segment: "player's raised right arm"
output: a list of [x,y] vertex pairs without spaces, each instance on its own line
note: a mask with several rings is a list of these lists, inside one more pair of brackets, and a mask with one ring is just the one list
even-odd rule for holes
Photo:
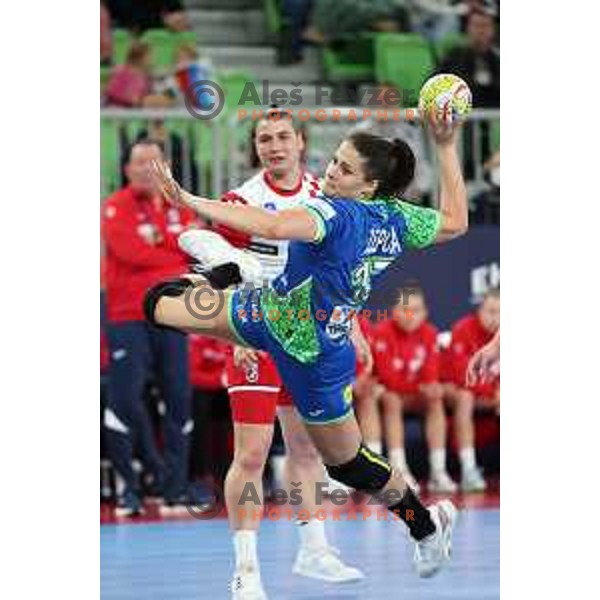
[[456,122],[450,124],[438,123],[431,123],[430,128],[437,152],[440,172],[440,201],[439,210],[441,214],[441,222],[437,237],[435,242],[442,242],[464,234],[468,229],[468,199],[460,161],[457,150],[457,138],[460,124]]

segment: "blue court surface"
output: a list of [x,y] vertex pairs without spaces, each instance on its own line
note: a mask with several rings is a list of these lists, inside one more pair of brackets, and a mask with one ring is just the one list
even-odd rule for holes
[[[436,599],[487,600],[500,598],[499,554],[500,550],[500,510],[471,509],[461,512],[455,531],[452,561],[436,578],[421,581],[412,570],[412,545],[408,539],[403,525],[392,521],[341,521],[327,524],[328,535],[332,544],[341,549],[345,561],[362,569],[367,577],[359,583],[329,584],[292,575],[291,569],[297,547],[298,536],[295,525],[286,520],[278,522],[263,521],[258,540],[263,582],[270,600],[290,599],[317,600],[332,598],[343,600],[363,600],[375,598],[397,598],[403,600],[432,600]],[[227,523],[223,518],[210,521],[192,521],[107,525],[101,526],[101,596],[103,600],[226,600],[230,598],[228,587],[233,565],[232,546]]]

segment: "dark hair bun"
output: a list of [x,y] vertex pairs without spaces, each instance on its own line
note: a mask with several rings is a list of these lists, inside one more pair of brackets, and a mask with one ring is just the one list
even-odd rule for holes
[[390,140],[367,132],[359,131],[350,135],[348,139],[354,146],[364,162],[367,180],[378,181],[377,187],[374,193],[375,197],[385,198],[399,196],[404,192],[414,177],[415,166],[416,162],[414,154],[407,143],[400,139]]

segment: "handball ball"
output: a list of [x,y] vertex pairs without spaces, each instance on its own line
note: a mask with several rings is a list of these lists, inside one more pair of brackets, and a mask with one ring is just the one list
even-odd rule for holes
[[421,89],[419,99],[419,110],[427,114],[435,107],[435,111],[436,119],[442,119],[450,121],[463,119],[471,112],[472,106],[472,96],[471,91],[466,82],[459,77],[453,74],[439,74],[427,80]]

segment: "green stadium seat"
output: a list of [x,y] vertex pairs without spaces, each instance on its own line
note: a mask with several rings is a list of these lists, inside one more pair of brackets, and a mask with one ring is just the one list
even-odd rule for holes
[[490,135],[491,147],[492,153],[500,149],[500,119],[496,119],[491,122],[491,131]]
[[111,74],[112,68],[111,66],[102,66],[101,64],[100,71],[100,86],[101,94],[103,94]]
[[152,66],[156,69],[165,71],[171,67],[173,59],[173,33],[163,29],[153,29],[145,31],[139,40],[146,43],[151,47],[152,59]]
[[267,29],[267,31],[272,34],[280,34],[284,27],[284,19],[281,11],[280,0],[263,0]]
[[102,183],[101,191],[102,197],[106,197],[117,189],[120,183],[120,155],[119,151],[120,143],[118,128],[117,123],[113,120],[101,118],[101,185]]
[[374,59],[373,42],[374,36],[370,34],[360,34],[351,38],[338,40],[323,48],[322,56],[325,79],[332,82],[351,82],[372,80],[374,75]]
[[113,35],[113,63],[117,65],[124,64],[126,58],[127,52],[133,38],[127,29],[114,29],[112,33]]
[[245,87],[248,82],[254,82],[258,92],[261,93],[259,85],[254,76],[248,72],[240,70],[224,70],[218,72],[216,77],[218,82],[224,90],[226,110],[235,114],[238,108],[243,108],[252,109],[254,105],[248,104],[244,106],[239,106],[239,102]]
[[430,45],[421,35],[414,34],[379,33],[375,39],[376,78],[379,83],[390,83],[407,93],[403,101],[407,104],[416,104],[421,86],[434,71],[436,65]]
[[[247,71],[239,70],[222,70],[217,73],[216,79],[223,89],[225,96],[225,108],[221,117],[228,121],[221,130],[223,135],[222,142],[222,157],[224,161],[229,160],[227,149],[246,140],[248,133],[247,121],[234,127],[229,127],[229,122],[236,118],[238,109],[246,109],[250,115],[253,109],[263,109],[263,105],[255,106],[250,103],[240,107],[239,102],[247,82],[254,82],[257,90],[261,94],[261,88],[253,75]],[[201,158],[199,162],[207,169],[212,157],[213,131],[211,127],[206,127],[201,136],[198,150],[198,154]]]
[[195,32],[184,32],[176,33],[161,29],[154,29],[145,31],[140,40],[149,44],[152,50],[152,63],[154,68],[163,72],[169,70],[174,65],[175,55],[178,48],[183,45],[192,45],[197,46],[198,40]]

